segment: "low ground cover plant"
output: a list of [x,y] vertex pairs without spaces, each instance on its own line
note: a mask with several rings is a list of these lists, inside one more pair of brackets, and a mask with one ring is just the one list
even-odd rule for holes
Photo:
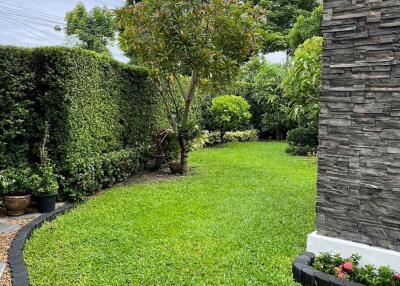
[[[206,147],[214,146],[221,143],[220,133],[217,131],[203,131],[202,133],[192,140],[191,145],[191,149],[194,150]],[[252,129],[251,130],[237,131],[230,131],[225,133],[224,138],[224,142],[241,142],[254,141],[258,140],[258,130]]]
[[383,266],[378,268],[371,265],[361,266],[359,263],[361,258],[359,255],[355,254],[348,258],[342,258],[339,254],[323,253],[316,257],[316,260],[314,264],[314,268],[328,274],[334,275],[341,279],[362,283],[368,286],[400,286],[400,273],[396,273],[388,267]]

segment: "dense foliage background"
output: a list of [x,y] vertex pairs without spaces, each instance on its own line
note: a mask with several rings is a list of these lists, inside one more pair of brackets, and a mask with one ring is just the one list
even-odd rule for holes
[[[262,9],[248,10],[268,13],[269,18],[251,18],[249,24],[259,20],[257,27],[263,26],[262,30],[255,30],[255,37],[263,37],[270,49],[286,48],[290,56],[287,64],[270,64],[262,53],[247,59],[250,49],[241,51],[234,68],[221,68],[222,63],[198,51],[199,47],[210,52],[209,48],[202,46],[203,38],[211,36],[205,32],[194,34],[189,32],[194,21],[186,19],[184,32],[178,45],[173,41],[173,47],[179,51],[165,56],[182,61],[183,54],[188,64],[182,70],[170,69],[168,63],[163,75],[169,91],[167,99],[161,97],[154,80],[159,73],[139,67],[120,63],[109,58],[104,49],[97,50],[90,42],[95,38],[105,49],[108,41],[113,38],[112,29],[102,38],[91,23],[90,17],[99,17],[112,26],[114,15],[107,9],[95,9],[89,13],[81,5],[66,15],[69,24],[85,34],[81,41],[88,41],[86,47],[104,54],[84,50],[55,47],[31,49],[0,46],[0,170],[19,166],[29,167],[41,161],[39,149],[44,147],[50,161],[59,177],[62,194],[74,199],[87,195],[128,177],[141,168],[143,155],[150,154],[157,132],[168,127],[169,120],[176,119],[178,130],[190,131],[190,140],[197,139],[198,145],[205,146],[213,145],[216,140],[214,131],[226,129],[216,125],[212,110],[212,102],[214,98],[227,94],[241,97],[248,102],[251,120],[242,126],[229,127],[233,135],[228,140],[249,140],[257,135],[262,139],[288,139],[290,153],[303,155],[314,152],[318,143],[319,95],[321,83],[322,41],[321,34],[322,6],[317,6],[315,1],[281,1],[274,3],[267,1],[255,1],[254,5]],[[166,60],[157,53],[165,49],[157,46],[154,54],[146,54],[138,57],[137,47],[131,45],[129,50],[138,62],[144,64],[144,55],[150,63]],[[204,63],[203,56],[211,61],[202,71],[191,72],[193,55],[200,53],[198,62]],[[225,50],[225,44],[235,51],[237,41],[217,33],[221,42],[218,47]],[[223,29],[240,38],[250,36],[244,32],[231,32],[241,30],[228,20]],[[182,86],[192,86],[194,78],[197,88],[190,98],[182,95]],[[199,45],[191,45],[189,52],[180,50],[189,36],[199,41]],[[188,109],[190,115],[186,121],[178,120]],[[240,17],[244,11],[235,6],[234,15]],[[228,76],[229,81],[215,80],[216,75]],[[192,16],[200,22],[205,20],[195,12]],[[171,30],[176,28],[176,22],[169,23]],[[237,69],[243,60],[248,61],[241,66],[238,76]],[[132,39],[137,40],[136,34],[129,35]],[[223,63],[229,66],[234,64],[229,61]],[[290,19],[285,16],[292,11]],[[163,15],[161,20],[169,22]],[[235,131],[249,129],[241,133]],[[169,37],[163,34],[168,43]],[[147,52],[148,45],[143,45]]]
[[130,175],[140,168],[140,157],[153,143],[153,137],[158,131],[166,126],[163,111],[158,102],[158,96],[148,78],[147,71],[142,68],[125,65],[95,53],[79,49],[55,48],[23,49],[11,47],[0,47],[0,88],[1,92],[0,103],[1,112],[0,123],[2,130],[0,134],[0,169],[27,164],[33,164],[39,162],[39,147],[48,128],[48,141],[46,147],[49,157],[56,165],[57,171],[65,177],[63,191],[73,198],[88,194],[112,182],[117,181]]

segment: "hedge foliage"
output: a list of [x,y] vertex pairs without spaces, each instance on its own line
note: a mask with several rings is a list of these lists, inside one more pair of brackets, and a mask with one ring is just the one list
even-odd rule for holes
[[33,57],[30,50],[2,47],[0,50],[0,143],[0,168],[14,165],[20,162],[26,162],[29,153],[32,132],[28,134],[27,131],[32,131],[34,126],[32,118],[37,117],[34,111],[34,99],[35,97],[33,93],[35,85],[34,81],[35,77],[33,70]]
[[[123,64],[95,53],[78,49],[55,47],[28,49],[0,46],[0,106],[1,110],[0,125],[0,169],[25,163],[32,164],[38,162],[39,146],[43,141],[46,125],[49,131],[49,140],[46,145],[49,156],[56,165],[57,171],[66,177],[65,182],[70,183],[64,188],[70,193],[84,195],[97,190],[99,185],[103,186],[121,179],[115,173],[120,169],[123,177],[139,168],[138,152],[151,146],[155,132],[167,126],[161,104],[158,103],[158,95],[150,81],[145,69]],[[103,174],[94,180],[101,182],[92,183],[86,180],[95,170]]]

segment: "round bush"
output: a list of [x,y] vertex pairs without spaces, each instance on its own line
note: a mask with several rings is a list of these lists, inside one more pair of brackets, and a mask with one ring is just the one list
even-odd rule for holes
[[213,119],[215,129],[220,129],[226,131],[230,131],[243,129],[248,123],[251,117],[250,110],[249,112],[250,107],[247,101],[243,98],[238,96],[230,95],[225,95],[217,97],[212,100],[212,105],[210,109]]

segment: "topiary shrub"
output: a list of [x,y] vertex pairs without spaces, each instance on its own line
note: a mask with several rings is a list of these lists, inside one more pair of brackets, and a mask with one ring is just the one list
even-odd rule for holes
[[243,98],[238,96],[228,95],[223,95],[225,96],[220,96],[213,99],[210,109],[214,123],[214,127],[220,131],[220,143],[223,143],[224,137],[226,131],[230,131],[239,130],[245,128],[248,124],[251,117],[250,107],[247,101]]
[[287,136],[287,140],[289,145],[286,150],[286,152],[295,155],[299,155],[303,156],[304,155],[315,152],[316,148],[318,145],[318,131],[310,128],[302,127],[297,128],[289,131]]

